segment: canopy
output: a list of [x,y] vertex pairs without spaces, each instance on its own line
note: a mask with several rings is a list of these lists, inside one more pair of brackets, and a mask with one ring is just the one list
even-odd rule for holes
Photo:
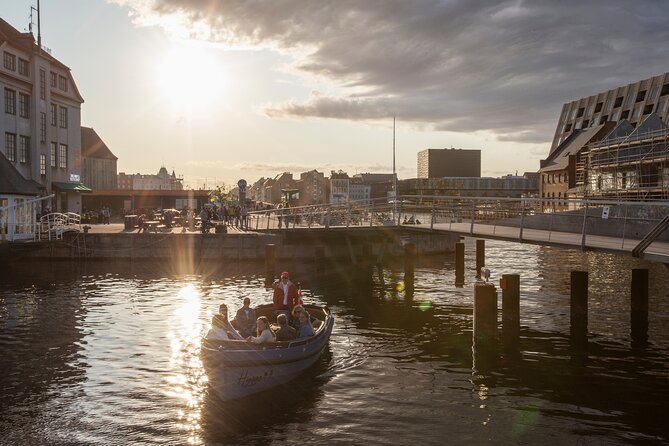
[[83,184],[78,182],[52,182],[52,186],[59,189],[63,191],[72,191],[84,193],[92,192],[92,190]]

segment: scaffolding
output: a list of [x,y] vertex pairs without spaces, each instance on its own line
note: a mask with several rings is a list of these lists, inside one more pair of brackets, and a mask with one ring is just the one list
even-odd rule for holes
[[669,128],[644,132],[633,132],[628,135],[598,142],[591,145],[582,154],[577,163],[577,185],[579,181],[584,188],[584,196],[590,198],[604,198],[625,201],[633,200],[638,201],[663,200],[669,199]]

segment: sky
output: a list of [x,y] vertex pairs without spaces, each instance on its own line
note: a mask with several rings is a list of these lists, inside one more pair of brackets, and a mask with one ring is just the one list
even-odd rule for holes
[[[548,153],[563,103],[669,71],[669,2],[664,0],[520,0],[498,1],[464,0],[269,0],[41,0],[42,43],[71,70],[83,99],[81,125],[93,127],[117,157],[119,173],[157,173],[161,165],[183,177],[188,187],[230,186],[242,177],[250,183],[289,170],[297,178],[307,170],[388,173],[393,167],[393,115],[396,119],[395,149],[398,178],[416,178],[417,153],[427,148],[482,149],[482,175],[494,177],[537,170]],[[37,0],[2,0],[0,16],[22,32],[28,29],[30,10]]]

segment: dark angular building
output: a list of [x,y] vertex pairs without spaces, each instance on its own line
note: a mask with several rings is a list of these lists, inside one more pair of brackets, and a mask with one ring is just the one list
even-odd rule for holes
[[477,149],[426,149],[417,153],[417,178],[423,178],[465,177],[481,177],[481,151]]

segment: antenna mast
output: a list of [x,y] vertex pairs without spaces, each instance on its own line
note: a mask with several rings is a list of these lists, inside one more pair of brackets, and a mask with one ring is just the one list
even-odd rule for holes
[[37,8],[30,6],[30,19],[29,30],[32,34],[33,26],[33,12],[37,12],[37,25],[38,29],[37,42],[39,50],[41,50],[41,25],[40,4],[40,0],[37,0]]

